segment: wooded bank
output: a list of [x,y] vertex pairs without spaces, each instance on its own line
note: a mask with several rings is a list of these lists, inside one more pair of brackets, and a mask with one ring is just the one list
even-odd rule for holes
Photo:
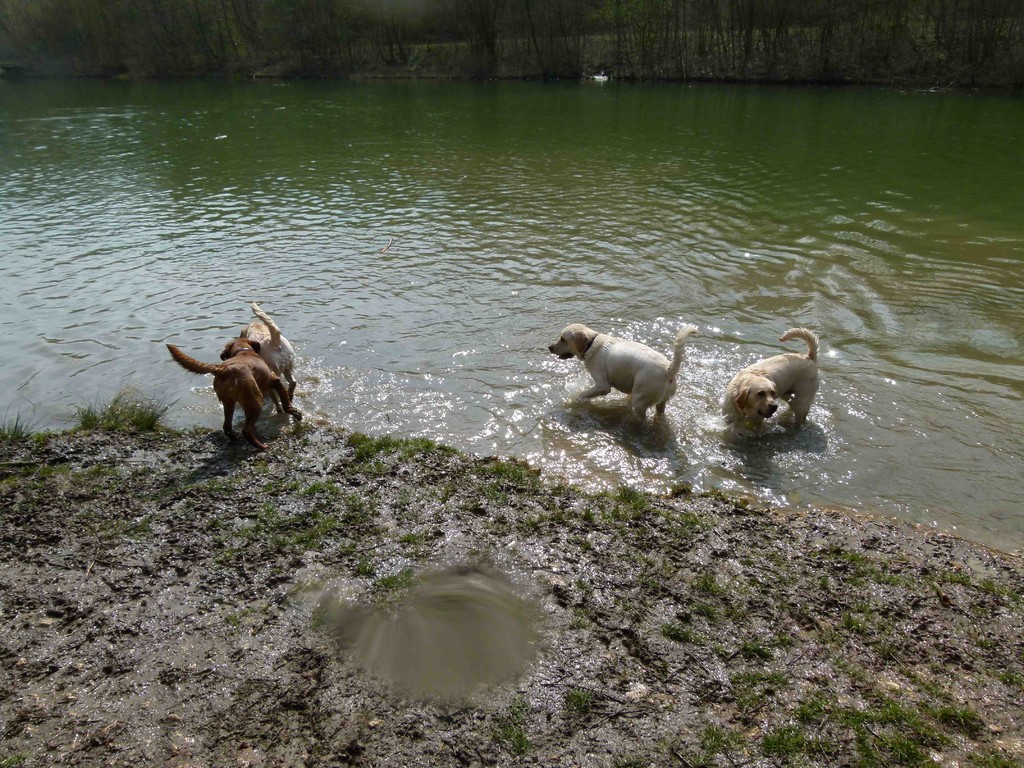
[[1024,1],[1005,0],[0,0],[0,60],[43,74],[146,77],[179,77],[211,74],[293,76],[389,75],[487,78],[582,77],[598,73],[625,79],[788,81],[1015,87],[1024,86]]

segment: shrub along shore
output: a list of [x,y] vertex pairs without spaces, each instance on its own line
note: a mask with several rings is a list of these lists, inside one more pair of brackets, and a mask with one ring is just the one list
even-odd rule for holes
[[[149,422],[120,395],[121,418],[93,406],[96,428],[33,435],[18,421],[6,424],[0,443],[0,766],[279,765],[820,766],[946,765],[1003,768],[1024,765],[1024,567],[1021,560],[930,529],[825,510],[788,511],[680,487],[666,497],[629,490],[592,493],[542,477],[523,462],[471,457],[422,439],[375,438],[308,423],[260,420],[271,449],[262,454],[215,431],[128,427]],[[369,673],[316,621],[318,598],[327,586],[365,606],[398,606],[427,568],[451,564],[487,566],[537,606],[538,655],[519,678],[441,702],[407,695]]]

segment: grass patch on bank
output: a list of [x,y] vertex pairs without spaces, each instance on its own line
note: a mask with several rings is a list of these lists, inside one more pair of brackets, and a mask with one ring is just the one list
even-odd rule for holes
[[[13,416],[5,416],[0,423],[0,442],[20,442],[29,439],[33,433],[32,427],[24,417],[20,413]],[[4,765],[0,762],[0,766]]]
[[351,433],[347,439],[348,444],[354,448],[354,462],[358,464],[368,463],[379,460],[388,455],[396,455],[402,459],[410,459],[418,455],[434,453],[445,454],[453,454],[458,452],[427,438],[408,438],[394,437],[388,435],[377,437],[359,433]]
[[508,486],[514,486],[518,489],[524,487],[534,490],[539,484],[539,470],[531,467],[524,461],[516,459],[484,459],[479,466],[479,474],[486,478],[491,480],[493,485],[497,488],[503,489]]
[[507,711],[495,718],[493,734],[494,740],[514,755],[519,756],[525,755],[532,745],[525,729],[525,718],[528,711],[528,706],[523,698],[517,697],[511,704]]
[[973,756],[968,764],[973,768],[1024,768],[1024,762],[1001,754],[997,752],[990,751],[982,754]]
[[698,639],[696,634],[689,628],[678,622],[669,622],[661,625],[660,631],[663,637],[673,642],[680,643],[695,643]]
[[86,431],[98,430],[111,431],[153,431],[160,428],[162,419],[173,403],[169,400],[146,395],[133,388],[123,388],[117,392],[109,402],[102,404],[98,402],[81,406],[76,409],[77,428]]
[[[914,766],[927,764],[931,752],[950,741],[950,736],[939,729],[950,729],[972,738],[981,734],[984,726],[979,716],[969,709],[945,706],[920,710],[886,696],[875,696],[867,707],[840,706],[820,695],[803,701],[794,713],[804,726],[814,726],[815,732],[828,732],[837,737],[841,733],[851,736],[862,766]],[[820,751],[822,744],[803,734],[801,752]],[[801,741],[794,735],[787,743],[794,745]],[[764,753],[779,756],[780,752],[771,752],[763,745]]]
[[593,692],[589,690],[580,688],[573,688],[565,693],[565,708],[570,716],[582,718],[590,714],[594,706],[595,700]]
[[689,765],[693,768],[707,768],[721,764],[717,759],[721,755],[730,756],[735,753],[740,753],[745,749],[747,740],[742,733],[727,727],[711,724],[702,729],[699,735],[699,743],[696,751],[691,751],[684,765]]

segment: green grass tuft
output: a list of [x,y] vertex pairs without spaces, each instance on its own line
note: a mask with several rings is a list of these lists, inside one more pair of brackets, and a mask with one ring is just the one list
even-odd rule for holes
[[972,756],[969,764],[972,768],[1024,768],[1024,762],[1019,760],[996,752],[991,751],[983,754]]
[[703,768],[721,764],[714,758],[721,754],[731,754],[744,748],[745,738],[740,732],[715,725],[709,725],[700,732],[699,754],[693,756],[692,761],[694,768]]
[[590,690],[577,688],[573,688],[566,692],[565,697],[565,708],[570,715],[578,717],[584,717],[591,712],[594,704],[594,695]]
[[638,519],[651,508],[647,495],[641,491],[625,486],[620,486],[614,496],[616,506],[613,515],[616,519]]
[[398,592],[409,588],[414,582],[414,575],[412,569],[406,568],[400,571],[377,578],[374,585],[377,589],[388,592]]
[[725,594],[726,590],[718,585],[714,575],[710,573],[704,573],[697,577],[691,584],[692,588],[697,592],[705,595],[720,596]]
[[531,743],[524,727],[528,707],[524,699],[517,697],[505,713],[495,718],[494,725],[494,737],[496,741],[504,746],[513,755],[522,756],[530,749]]
[[681,643],[694,643],[696,639],[695,633],[688,628],[677,622],[663,623],[660,629],[662,636],[671,641]]
[[93,430],[114,431],[153,431],[159,428],[161,420],[170,407],[171,402],[165,399],[148,396],[132,388],[123,388],[116,393],[109,403],[102,405],[98,403],[80,406],[76,410],[76,418],[79,429],[89,431]]
[[31,427],[21,414],[17,414],[12,417],[5,416],[4,420],[0,423],[0,442],[18,442],[26,440],[31,436],[33,431]]
[[976,738],[984,731],[984,724],[980,716],[969,708],[944,705],[933,709],[930,713],[939,723],[956,728],[972,739]]
[[805,751],[807,746],[807,740],[803,732],[798,726],[788,725],[770,731],[765,734],[762,741],[762,751],[766,756],[785,757],[790,757]]
[[739,650],[741,655],[746,659],[768,661],[774,657],[773,651],[769,648],[755,641],[748,640],[743,643]]
[[479,466],[480,474],[493,480],[492,485],[499,489],[508,484],[519,486],[535,487],[539,482],[539,471],[522,460],[510,459],[506,460],[486,459]]

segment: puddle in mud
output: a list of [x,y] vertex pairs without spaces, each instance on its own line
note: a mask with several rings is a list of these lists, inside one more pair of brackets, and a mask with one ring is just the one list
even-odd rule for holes
[[404,693],[423,698],[449,700],[469,695],[479,688],[513,680],[525,670],[536,655],[538,645],[537,608],[497,571],[479,566],[458,566],[426,572],[396,606],[381,607],[350,599],[329,588],[322,593],[318,608],[319,624],[332,632],[339,642],[339,647],[370,674],[384,680]]

